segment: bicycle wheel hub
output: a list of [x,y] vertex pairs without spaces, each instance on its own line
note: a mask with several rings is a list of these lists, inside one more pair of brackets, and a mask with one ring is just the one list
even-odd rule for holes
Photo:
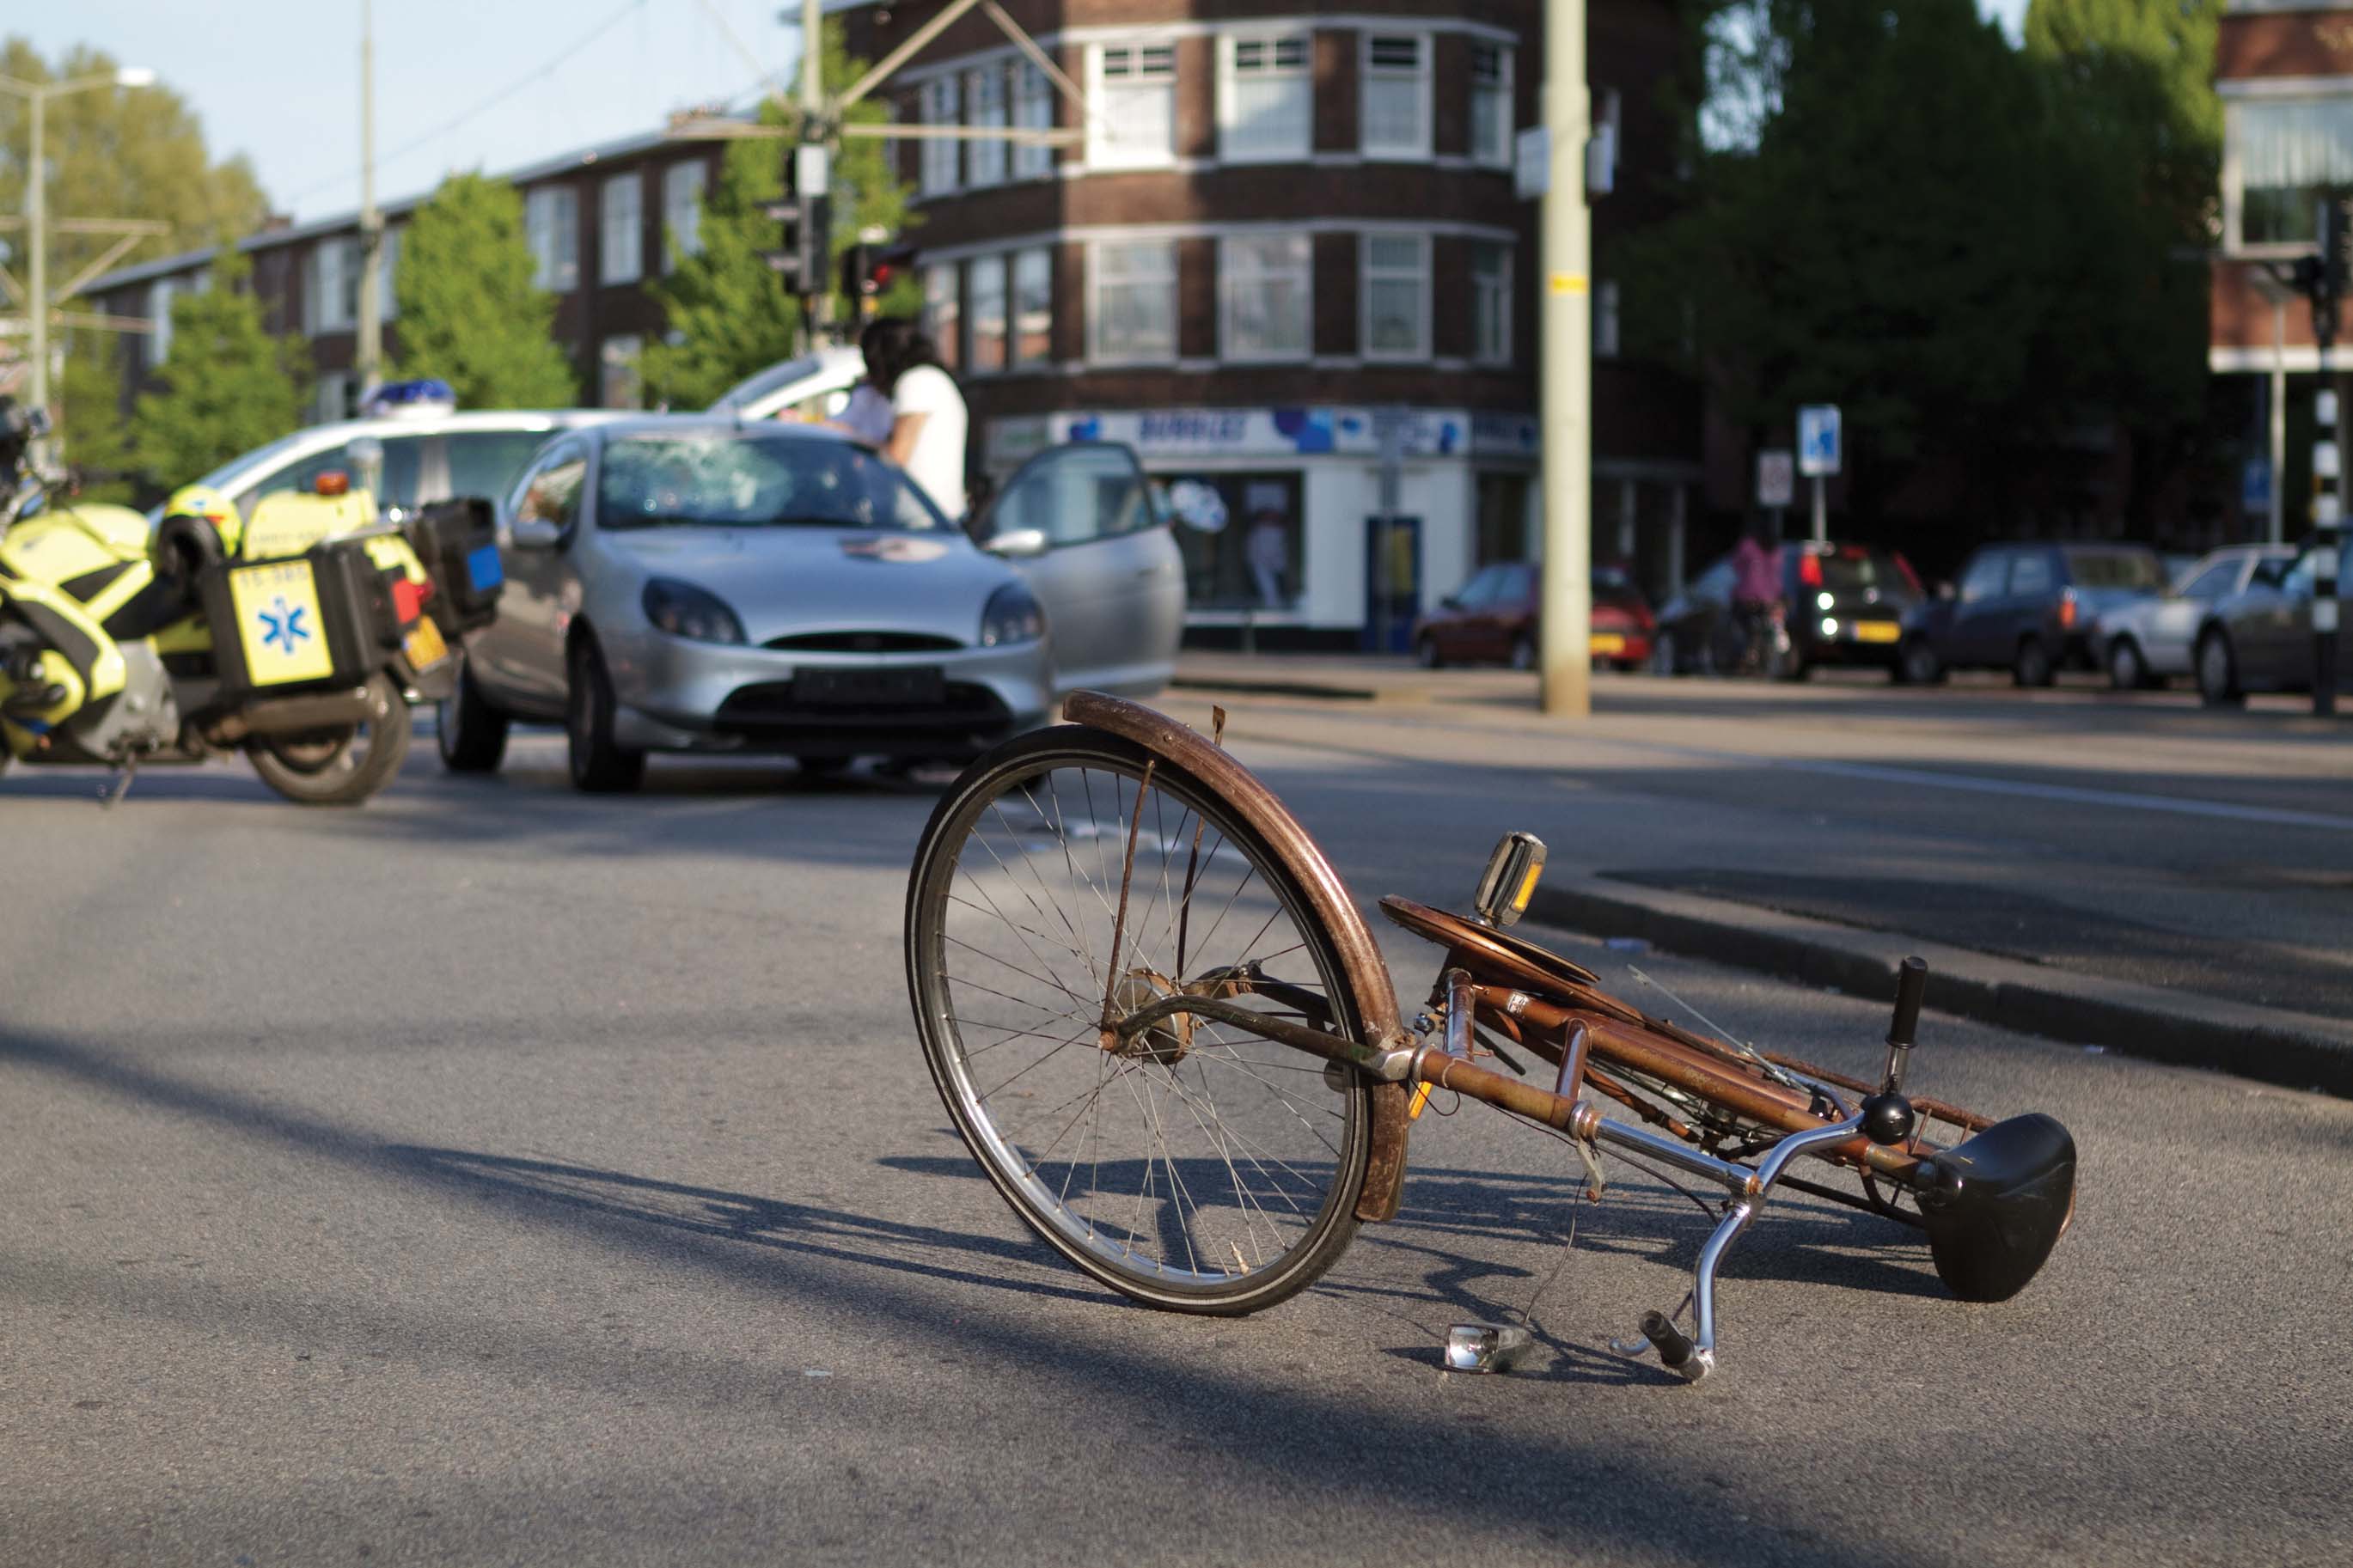
[[[1189,1014],[1176,1014],[1125,1038],[1116,1026],[1101,1031],[1099,1047],[1113,1056],[1173,1066],[1183,1059],[1192,1048],[1197,1024]],[[1124,973],[1113,989],[1114,1016],[1122,1018],[1164,998],[1182,994],[1179,985],[1150,969],[1137,968]]]

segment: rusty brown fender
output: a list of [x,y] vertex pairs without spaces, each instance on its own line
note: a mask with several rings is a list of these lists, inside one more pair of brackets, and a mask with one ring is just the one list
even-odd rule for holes
[[[1241,763],[1188,727],[1149,707],[1107,694],[1082,690],[1067,698],[1063,718],[1127,739],[1198,780],[1232,807],[1244,822],[1263,837],[1293,877],[1334,942],[1355,1006],[1359,1039],[1381,1047],[1402,1040],[1393,982],[1366,925],[1343,881],[1314,842],[1273,793]],[[1374,1086],[1370,1163],[1356,1213],[1365,1221],[1394,1218],[1401,1199],[1407,1156],[1409,1089],[1403,1083],[1385,1082]]]

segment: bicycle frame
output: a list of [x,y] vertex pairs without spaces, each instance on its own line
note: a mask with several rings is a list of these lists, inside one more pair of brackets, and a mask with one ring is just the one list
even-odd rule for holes
[[[1722,1043],[1645,1016],[1604,993],[1590,972],[1491,926],[1392,897],[1381,900],[1386,915],[1444,951],[1438,984],[1414,1032],[1402,1027],[1388,971],[1337,874],[1273,794],[1220,748],[1156,711],[1113,697],[1080,692],[1064,708],[1067,719],[1129,738],[1216,791],[1276,847],[1341,953],[1358,1017],[1314,1027],[1244,1005],[1253,977],[1238,971],[1114,1016],[1107,1002],[1102,1048],[1124,1052],[1144,1032],[1181,1014],[1245,1030],[1374,1079],[1373,1148],[1358,1217],[1386,1220],[1398,1211],[1415,1093],[1442,1088],[1539,1123],[1577,1142],[1590,1165],[1598,1145],[1664,1163],[1722,1186],[1726,1196],[1694,1269],[1693,1332],[1685,1337],[1664,1313],[1646,1313],[1639,1339],[1612,1342],[1627,1354],[1655,1348],[1667,1368],[1695,1383],[1716,1365],[1715,1278],[1723,1258],[1781,1183],[1927,1229],[1940,1274],[1968,1300],[2003,1300],[2032,1277],[2073,1213],[2073,1148],[2063,1129],[2045,1116],[2002,1122],[1898,1092],[1911,1031],[1900,1001],[1887,1077],[1879,1086]],[[1472,1046],[1482,1026],[1556,1068],[1550,1089],[1477,1065]],[[1862,1173],[1868,1199],[1787,1176],[1801,1154]],[[1919,1139],[1922,1121],[1940,1121],[1981,1138],[1947,1152]],[[1581,1096],[1588,1088],[1632,1110],[1659,1130],[1609,1119]],[[1923,1213],[1915,1219],[1877,1195],[1878,1180],[1911,1193]],[[1694,1110],[1690,1123],[1641,1097],[1615,1074],[1640,1079],[1652,1097]],[[1923,968],[1908,991],[1915,1017]]]

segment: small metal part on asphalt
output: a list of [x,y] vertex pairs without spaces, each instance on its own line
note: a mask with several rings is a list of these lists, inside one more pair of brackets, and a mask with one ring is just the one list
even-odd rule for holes
[[1527,1328],[1473,1322],[1451,1326],[1447,1334],[1443,1365],[1449,1371],[1484,1373],[1508,1372],[1517,1365],[1533,1345],[1533,1335]]

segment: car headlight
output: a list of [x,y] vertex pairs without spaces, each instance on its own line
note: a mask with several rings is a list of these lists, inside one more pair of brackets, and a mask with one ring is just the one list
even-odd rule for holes
[[1025,585],[1010,583],[997,589],[987,601],[981,621],[979,641],[984,647],[1039,640],[1046,635],[1046,619],[1041,607]]
[[746,640],[740,621],[725,603],[707,591],[679,581],[657,578],[647,583],[641,601],[648,619],[660,631],[684,638],[719,644],[742,644]]

